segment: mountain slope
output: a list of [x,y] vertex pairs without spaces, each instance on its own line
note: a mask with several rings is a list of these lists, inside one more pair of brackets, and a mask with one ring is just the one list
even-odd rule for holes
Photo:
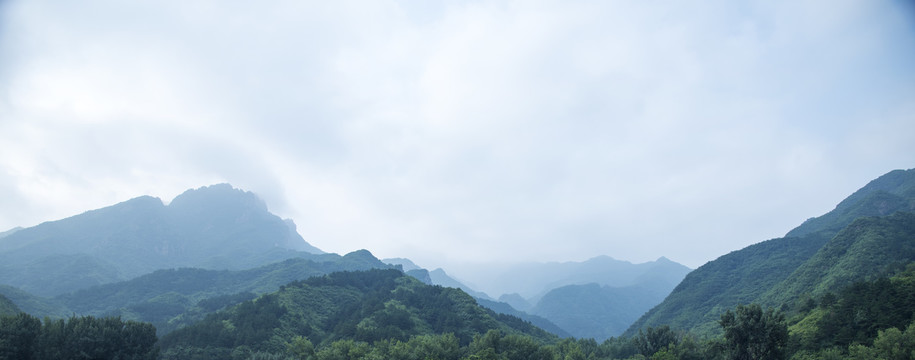
[[136,198],[111,206],[14,232],[0,239],[0,284],[9,284],[38,295],[51,296],[101,284],[124,280],[160,269],[183,267],[196,267],[212,269],[246,269],[297,256],[304,252],[320,253],[317,249],[307,244],[295,230],[293,224],[269,213],[263,202],[252,193],[235,189],[226,183],[187,191],[177,197],[167,206],[158,199],[146,196]]
[[[843,285],[877,275],[888,267],[915,260],[911,248],[915,239],[910,235],[913,218],[908,212],[915,208],[915,169],[893,171],[876,179],[844,200],[832,211],[817,218],[810,219],[783,238],[769,240],[732,252],[706,264],[689,274],[663,302],[644,315],[627,330],[626,335],[633,335],[641,328],[666,324],[678,329],[692,329],[701,333],[716,332],[718,328],[715,322],[724,311],[741,303],[757,302],[773,306],[792,305],[791,301],[804,293],[836,290]],[[867,217],[873,215],[884,216],[880,218]]]
[[915,260],[915,213],[899,212],[885,217],[865,217],[855,220],[821,248],[810,259],[800,266],[785,280],[772,288],[760,297],[760,302],[773,305],[791,303],[803,294],[818,296],[824,293],[845,287],[857,281],[883,277]]
[[475,335],[494,329],[508,333],[525,334],[547,341],[556,341],[555,337],[514,317],[496,314],[477,305],[472,297],[457,289],[426,285],[396,270],[373,270],[364,272],[337,273],[289,284],[278,291],[218,313],[197,324],[176,331],[162,338],[159,343],[166,358],[180,358],[184,355],[205,352],[226,359],[234,348],[244,346],[252,350],[278,354],[286,351],[286,344],[291,343],[296,336],[304,336],[316,345],[342,339],[372,342],[388,339],[405,340],[412,335],[453,333],[462,344],[468,344]]
[[677,329],[691,329],[701,325],[697,332],[717,331],[718,327],[715,323],[723,312],[740,304],[749,303],[786,278],[799,266],[817,251],[828,239],[814,234],[799,238],[783,238],[768,240],[722,256],[700,267],[687,275],[662,302],[640,317],[623,335],[634,336],[641,327],[667,325]]

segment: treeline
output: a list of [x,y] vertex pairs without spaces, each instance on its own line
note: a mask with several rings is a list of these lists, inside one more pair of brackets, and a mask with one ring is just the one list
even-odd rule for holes
[[[74,317],[64,320],[39,319],[26,314],[0,317],[0,359],[319,359],[443,359],[667,360],[680,359],[688,360],[775,359],[779,360],[850,359],[915,359],[915,264],[891,277],[856,283],[835,293],[806,297],[790,309],[765,309],[758,304],[740,305],[724,313],[717,321],[719,335],[702,337],[663,326],[646,328],[631,337],[612,338],[600,343],[592,339],[558,339],[514,317],[497,315],[481,307],[460,290],[425,285],[394,270],[336,273],[288,284],[280,290],[215,313],[200,322],[168,334],[157,341],[154,325],[112,318]],[[244,294],[237,298],[214,299],[205,305],[216,308],[252,295]]]
[[72,317],[68,319],[51,320],[47,318],[43,321],[24,312],[16,315],[0,317],[0,359],[44,360],[91,359],[116,359],[121,360],[134,359],[138,360],[156,359],[159,353],[156,344],[157,340],[154,327],[150,324],[130,321],[124,322],[120,318]]

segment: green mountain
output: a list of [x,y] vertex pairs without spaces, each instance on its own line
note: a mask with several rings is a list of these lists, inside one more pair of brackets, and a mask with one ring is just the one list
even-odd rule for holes
[[845,287],[857,281],[884,277],[903,267],[910,262],[915,261],[915,213],[905,212],[899,212],[883,217],[867,217],[859,218],[846,227],[817,251],[814,255],[795,270],[789,277],[766,292],[760,298],[761,302],[775,306],[796,301],[800,296],[806,294],[816,296]]
[[523,334],[545,341],[557,341],[556,337],[528,323],[514,317],[497,314],[476,304],[472,297],[458,289],[427,285],[397,270],[370,270],[362,272],[342,272],[291,283],[277,291],[209,316],[201,322],[175,331],[161,338],[160,344],[164,358],[181,358],[204,354],[212,358],[230,358],[233,351],[246,351],[281,355],[302,336],[311,344],[322,346],[338,340],[352,340],[370,343],[393,340],[406,341],[412,336],[452,333],[462,345],[467,345],[477,336],[495,329],[510,334]]
[[238,270],[252,268],[285,259],[320,252],[302,239],[291,222],[282,220],[268,211],[263,201],[252,193],[235,189],[226,183],[187,191],[165,206],[159,199],[146,196],[71,217],[12,232],[0,238],[0,283],[14,286],[36,295],[51,296],[97,285],[125,280],[160,269],[184,267]]
[[678,329],[691,329],[699,333],[713,333],[719,330],[716,322],[724,311],[737,305],[754,302],[777,307],[791,307],[798,298],[836,290],[853,282],[887,274],[889,270],[915,260],[912,227],[914,218],[909,212],[915,210],[915,169],[893,171],[871,182],[844,200],[832,211],[817,218],[809,219],[782,238],[765,241],[725,255],[700,267],[686,276],[667,298],[636,321],[624,334],[631,335],[648,326],[656,327],[665,324]]

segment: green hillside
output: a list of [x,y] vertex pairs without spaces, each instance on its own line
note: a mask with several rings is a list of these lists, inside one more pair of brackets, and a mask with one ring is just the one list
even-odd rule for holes
[[320,348],[338,340],[350,340],[369,343],[394,340],[406,341],[415,336],[452,333],[460,344],[467,345],[477,336],[491,330],[498,330],[507,334],[524,334],[545,342],[557,341],[556,337],[530,324],[514,317],[498,314],[477,305],[472,297],[458,289],[427,285],[397,270],[371,270],[362,272],[342,272],[295,282],[282,287],[280,291],[263,296],[209,316],[201,322],[175,331],[161,338],[160,345],[165,358],[182,358],[195,354],[205,354],[212,358],[229,358],[232,352],[242,348],[248,351],[273,354],[284,354],[289,344],[294,343],[298,337],[303,337]]
[[687,275],[664,301],[641,317],[627,330],[626,335],[633,335],[648,326],[669,325],[676,329],[690,329],[702,335],[720,331],[716,322],[723,312],[736,306],[753,302],[779,307],[785,304],[789,309],[800,296],[837,290],[853,282],[884,275],[890,270],[915,260],[913,229],[915,218],[910,212],[915,206],[915,169],[893,171],[873,181],[844,200],[832,211],[820,217],[808,220],[785,237],[766,241],[732,252],[706,264]]
[[776,306],[783,304],[791,304],[804,294],[815,296],[847,286],[856,281],[871,279],[885,276],[915,260],[915,214],[907,212],[900,212],[884,217],[866,217],[855,220],[821,248],[810,259],[800,266],[786,279],[769,290],[759,298],[759,302]]
[[725,255],[700,267],[687,275],[679,285],[658,305],[639,318],[624,334],[628,336],[635,335],[642,327],[668,325],[676,329],[693,329],[700,333],[716,332],[719,328],[716,322],[722,313],[738,304],[746,304],[752,302],[769,288],[784,280],[799,266],[811,256],[828,240],[815,234],[799,238],[782,238],[765,241]]

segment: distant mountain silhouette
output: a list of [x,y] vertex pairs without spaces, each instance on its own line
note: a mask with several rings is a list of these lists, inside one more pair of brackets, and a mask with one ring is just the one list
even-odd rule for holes
[[501,296],[500,300],[515,304],[531,314],[546,318],[573,336],[601,340],[620,335],[636,319],[664,299],[691,269],[663,257],[655,261],[637,264],[614,259],[608,256],[599,256],[583,262],[524,264],[497,275],[505,282],[509,279],[517,279],[517,284],[512,289],[532,291],[537,288],[548,289],[543,293],[525,299],[516,293]]
[[183,267],[196,267],[210,269],[246,269],[297,256],[302,253],[322,253],[309,244],[297,233],[293,224],[270,213],[262,200],[252,193],[236,189],[226,183],[186,191],[166,206],[157,198],[144,196],[61,220],[47,222],[0,237],[0,283],[15,286],[37,295],[50,296],[102,284],[125,280],[160,269]]

